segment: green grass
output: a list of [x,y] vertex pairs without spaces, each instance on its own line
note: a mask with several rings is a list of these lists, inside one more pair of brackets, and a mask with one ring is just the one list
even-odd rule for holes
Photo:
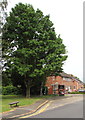
[[[43,96],[34,96],[30,98],[26,98],[22,96],[18,96],[18,95],[0,95],[0,99],[2,97],[2,102],[0,102],[1,104],[0,106],[2,106],[2,110],[0,109],[0,112],[6,112],[6,111],[12,110],[13,108],[10,108],[10,106],[9,103],[11,103],[11,102],[19,101],[19,106],[25,106],[25,105],[30,105],[34,103],[37,101],[41,100],[41,99],[48,99],[48,98],[51,98],[59,95],[43,95]],[[1,107],[0,108],[1,108]]]
[[13,109],[12,107],[11,109],[9,103],[16,101],[19,101],[19,106],[31,105],[32,104],[41,99],[41,98],[38,97],[26,98],[22,96],[12,95],[2,95],[2,111],[0,109],[0,112],[2,112],[8,111]]

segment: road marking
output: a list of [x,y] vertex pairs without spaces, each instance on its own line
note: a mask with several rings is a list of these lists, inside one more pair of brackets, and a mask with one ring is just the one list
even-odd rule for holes
[[[32,114],[31,112],[30,115],[29,115],[25,115],[28,114],[29,113],[21,114],[27,116],[20,117],[18,116],[21,116],[19,115],[18,115],[10,117],[10,118],[19,117],[19,118],[20,119],[21,118],[25,118],[36,115],[45,111],[50,104],[51,103],[55,101],[56,100],[53,100],[51,101],[44,106],[42,106],[44,107]],[[69,102],[71,103],[67,103],[61,104],[52,108],[53,110],[53,108],[57,108],[63,106],[67,104],[73,103],[80,100],[78,99],[75,101],[76,100]],[[67,98],[65,99],[61,99],[63,100],[70,99],[67,101],[71,100],[71,98]],[[61,100],[57,100],[57,102],[59,101]],[[47,101],[43,104],[44,105]],[[39,109],[41,106],[40,104]],[[74,97],[73,96],[73,98],[74,98]]]
[[66,98],[69,99],[71,98]]
[[44,106],[46,107],[44,107],[40,110],[35,113],[33,113],[33,114],[21,117],[19,117],[19,119],[22,118],[27,118],[41,113],[45,111],[48,106],[49,106],[52,101],[51,101],[46,105]]
[[60,105],[53,107],[52,108],[52,109],[60,107],[66,105],[64,104],[60,104]]
[[26,113],[18,115],[16,115],[8,118],[13,118],[18,117],[22,115],[32,114],[32,113],[36,111],[48,102],[48,100],[38,106],[36,110],[32,111],[28,112],[30,113]]
[[[64,106],[70,104],[80,101],[82,100],[80,99],[81,100],[77,99],[79,100],[75,100],[68,103],[64,103],[53,107],[51,108],[50,109],[52,109]],[[49,110],[49,109],[48,109],[48,110]]]

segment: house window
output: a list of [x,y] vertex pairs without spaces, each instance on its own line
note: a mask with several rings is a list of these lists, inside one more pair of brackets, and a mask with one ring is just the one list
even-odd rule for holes
[[76,89],[76,86],[74,86],[74,89]]
[[53,76],[52,78],[53,82],[55,80],[55,76]]
[[69,78],[63,78],[63,80],[67,81],[71,81],[71,79]]
[[58,89],[58,85],[53,85],[53,90],[57,90]]
[[70,89],[72,89],[72,86],[70,86]]
[[56,84],[55,87],[55,89],[58,89],[58,84]]
[[66,80],[64,77],[63,80]]

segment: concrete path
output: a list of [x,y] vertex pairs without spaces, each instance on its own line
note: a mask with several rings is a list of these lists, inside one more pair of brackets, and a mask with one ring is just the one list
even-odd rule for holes
[[38,110],[43,106],[49,102],[53,100],[59,100],[57,99],[61,100],[59,99],[65,99],[69,97],[73,97],[75,95],[68,95],[66,96],[57,96],[46,99],[41,99],[43,100],[38,101],[34,104],[27,106],[18,107],[15,109],[11,111],[3,113],[2,116],[2,120],[9,120],[11,117],[11,119],[18,118],[22,116],[29,115],[34,113]]
[[43,100],[38,101],[34,104],[27,106],[17,107],[16,109],[6,112],[2,113],[2,120],[7,120],[7,118],[14,118],[26,115],[26,114],[30,114],[37,111],[39,109],[49,101],[45,99],[41,99]]

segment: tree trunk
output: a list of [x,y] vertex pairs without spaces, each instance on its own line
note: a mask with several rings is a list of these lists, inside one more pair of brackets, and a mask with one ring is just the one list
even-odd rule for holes
[[42,82],[40,90],[40,96],[44,95],[43,94],[42,92],[43,82]]
[[41,86],[40,92],[40,96],[44,95],[42,93],[42,88]]
[[30,98],[30,86],[28,85],[26,85],[26,98]]

